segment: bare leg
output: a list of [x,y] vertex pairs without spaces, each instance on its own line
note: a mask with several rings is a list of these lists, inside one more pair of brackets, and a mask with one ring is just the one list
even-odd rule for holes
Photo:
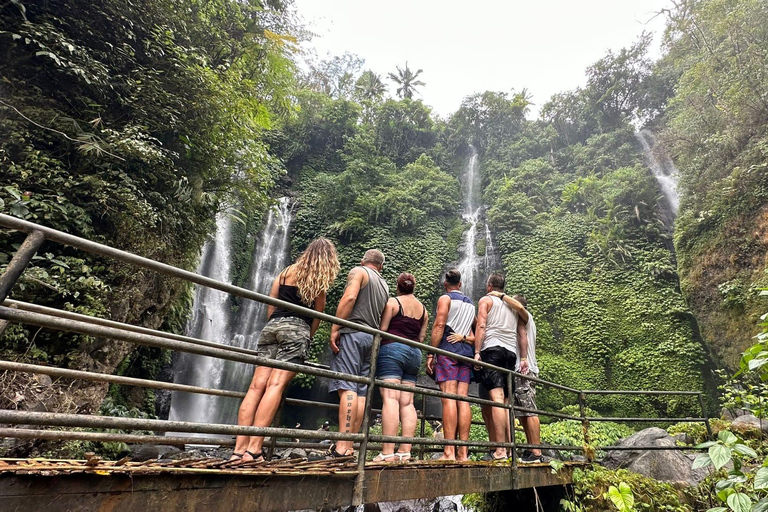
[[[401,391],[399,399],[400,420],[402,427],[402,437],[414,437],[418,420],[416,410],[413,401],[413,393],[409,392]],[[397,452],[402,454],[411,452],[412,444],[400,444]],[[415,386],[415,383],[407,381],[401,383],[407,386]]]
[[[444,398],[441,398],[444,438],[445,440],[456,439],[457,423],[457,407],[456,400]],[[446,381],[439,384],[441,391],[448,393],[457,394],[458,381]],[[444,449],[444,455],[438,460],[456,460],[455,446],[451,445],[446,445]]]
[[[506,430],[508,427],[508,413],[507,409],[500,407],[491,407],[492,423],[492,436],[489,428],[489,436],[493,442],[504,442],[506,438]],[[489,390],[490,397],[492,401],[504,404],[504,397],[503,388],[500,387]],[[494,454],[495,459],[507,458],[507,453],[506,448],[501,447],[497,447]]]
[[[275,369],[271,373],[264,393],[256,410],[253,427],[266,427],[270,426],[280,405],[284,391],[295,375],[295,372]],[[264,442],[264,436],[252,436],[248,445],[248,451],[255,453],[260,453]],[[243,460],[252,459],[247,453]]]
[[489,436],[489,440],[494,441],[492,436],[493,428],[493,418],[491,413],[492,407],[487,405],[481,405],[481,413]]
[[[386,436],[396,436],[400,420],[400,409],[401,391],[387,388],[380,388],[380,392],[383,400],[382,411],[382,433]],[[394,453],[395,443],[382,443],[382,448],[381,453],[387,455]],[[385,382],[399,384],[401,379],[384,379]]]
[[[358,397],[355,391],[347,390],[339,390],[340,403],[339,412],[339,432],[345,433],[358,432],[357,428],[354,431],[357,413],[357,403]],[[352,449],[353,441],[336,441],[336,451],[341,454],[345,454]]]
[[[269,367],[260,366],[255,369],[253,377],[248,390],[241,404],[238,414],[238,426],[252,426],[255,416],[257,408],[263,396],[270,376],[273,369]],[[250,436],[237,436],[234,452],[242,454],[247,448],[250,440]],[[238,457],[234,457],[230,460],[236,460]]]
[[[520,419],[527,439],[529,444],[540,444],[540,422],[538,416],[520,417]],[[534,455],[541,455],[541,449],[531,449]]]
[[[457,401],[457,421],[458,439],[468,441],[471,423],[471,410],[469,402]],[[469,460],[468,455],[468,446],[459,446],[457,449],[457,461],[464,461]],[[469,383],[459,382],[457,388],[457,394],[464,396],[468,396]]]

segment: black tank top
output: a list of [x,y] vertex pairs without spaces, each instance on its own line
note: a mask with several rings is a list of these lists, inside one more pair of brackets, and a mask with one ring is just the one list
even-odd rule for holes
[[[282,274],[286,271],[281,272],[281,282],[278,291],[278,298],[281,300],[305,307],[314,308],[314,301],[308,306],[302,302],[297,286],[289,285],[285,285],[285,276]],[[310,327],[314,319],[312,317],[278,307],[277,307],[269,319],[292,317],[303,319]]]
[[[417,319],[412,317],[405,316],[402,306],[399,299],[395,298],[399,307],[399,311],[391,320],[387,332],[401,337],[415,341],[419,341],[419,335],[423,324],[425,313],[425,309],[422,305],[423,309],[421,318]],[[392,340],[382,339],[381,344],[385,345],[396,342]]]

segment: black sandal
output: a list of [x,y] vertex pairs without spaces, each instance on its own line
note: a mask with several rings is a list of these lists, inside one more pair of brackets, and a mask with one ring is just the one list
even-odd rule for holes
[[248,461],[244,461],[244,463],[253,462],[265,462],[266,459],[265,459],[263,451],[257,452],[256,453],[246,450],[245,453],[252,457],[252,460]]
[[228,462],[235,462],[243,459],[244,453],[238,453],[233,451],[231,456]]

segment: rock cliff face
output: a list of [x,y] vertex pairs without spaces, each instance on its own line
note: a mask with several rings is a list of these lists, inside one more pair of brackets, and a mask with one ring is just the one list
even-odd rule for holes
[[[766,271],[768,250],[768,206],[763,206],[751,214],[746,212],[709,227],[702,227],[694,244],[679,247],[681,286],[691,308],[698,320],[702,336],[717,360],[731,369],[737,369],[741,352],[752,343],[752,336],[757,333],[759,317],[766,312],[766,303],[757,294],[758,289],[768,286]],[[683,225],[678,237],[682,239],[690,235],[692,227]]]

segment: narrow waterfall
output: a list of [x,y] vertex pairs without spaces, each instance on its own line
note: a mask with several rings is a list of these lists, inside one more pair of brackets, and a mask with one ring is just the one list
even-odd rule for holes
[[[499,269],[500,265],[490,229],[484,222],[484,212],[480,199],[480,180],[478,154],[474,146],[470,145],[470,155],[461,177],[463,192],[463,209],[462,218],[469,223],[469,227],[465,234],[460,250],[462,257],[457,266],[462,276],[463,292],[474,300],[484,294],[484,284],[488,272]],[[485,237],[485,251],[482,256],[478,254],[478,241]],[[481,225],[485,227],[481,234],[480,229]]]
[[[228,345],[256,349],[259,332],[266,322],[266,305],[242,298],[237,314],[233,313],[234,300],[226,293],[196,285],[192,315],[187,326],[186,335]],[[251,269],[246,288],[267,294],[273,280],[289,260],[289,230],[292,212],[289,198],[281,198],[278,207],[271,209],[257,239],[251,260]],[[190,354],[181,353],[173,363],[174,382],[218,389],[246,390],[253,370],[251,365]],[[173,392],[169,420],[215,423],[235,423],[240,400],[231,398],[179,392]],[[225,213],[217,217],[216,236],[204,246],[198,273],[225,282],[231,282],[231,242],[232,220]]]
[[671,216],[670,220],[674,220],[677,215],[679,207],[678,180],[678,171],[671,159],[663,148],[657,146],[657,142],[654,135],[650,130],[642,129],[634,135],[642,146],[646,161],[654,176],[664,197]]

